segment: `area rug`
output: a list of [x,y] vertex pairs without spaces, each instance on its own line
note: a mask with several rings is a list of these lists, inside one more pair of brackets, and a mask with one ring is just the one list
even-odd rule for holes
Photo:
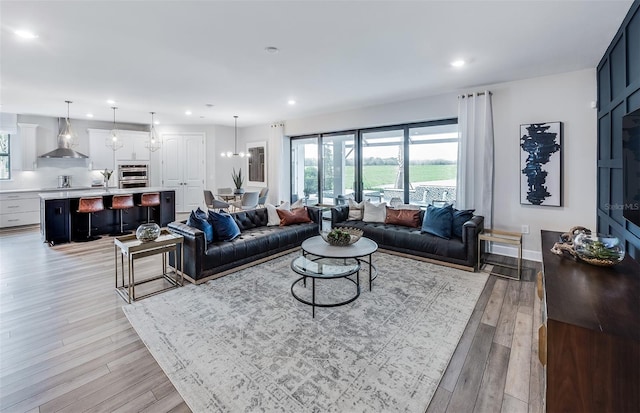
[[[198,412],[424,412],[432,397],[462,334],[487,279],[487,274],[467,272],[378,252],[373,257],[380,273],[370,292],[367,272],[361,272],[362,293],[358,299],[344,306],[328,308],[316,308],[316,317],[312,318],[311,307],[296,301],[291,295],[291,284],[298,278],[289,266],[298,253],[293,253],[197,286],[190,285],[125,306],[123,310],[136,331],[190,408]],[[327,303],[332,299],[339,300],[355,292],[355,285],[344,280],[322,280],[317,282],[318,301]],[[310,285],[296,287],[297,294],[310,296]]]

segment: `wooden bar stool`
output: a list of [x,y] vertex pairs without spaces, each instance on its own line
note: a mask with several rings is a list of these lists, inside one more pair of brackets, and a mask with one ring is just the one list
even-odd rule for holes
[[87,237],[77,241],[85,242],[83,241],[91,241],[96,240],[102,237],[92,235],[92,214],[104,210],[104,205],[102,197],[88,197],[86,198],[80,198],[77,213],[88,213],[88,225],[89,225]]
[[112,198],[111,210],[119,210],[119,226],[120,232],[114,232],[109,235],[116,236],[124,235],[130,233],[130,231],[124,231],[123,211],[134,207],[133,194],[128,194],[124,195],[114,195]]
[[152,193],[143,193],[141,196],[141,200],[139,206],[147,208],[147,223],[151,222],[150,219],[150,210],[154,207],[160,205],[160,192],[154,192]]

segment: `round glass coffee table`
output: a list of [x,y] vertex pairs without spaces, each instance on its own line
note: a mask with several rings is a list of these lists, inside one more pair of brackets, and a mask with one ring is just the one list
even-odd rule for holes
[[376,266],[373,264],[372,255],[378,248],[378,244],[369,238],[363,237],[353,244],[346,246],[332,246],[323,240],[321,236],[315,236],[304,241],[301,246],[303,252],[303,256],[307,254],[311,254],[317,257],[330,258],[354,258],[360,263],[364,263],[368,264],[369,274],[369,286],[371,292],[373,280],[377,277],[378,273]]
[[[330,245],[319,236],[306,239],[301,246],[303,254],[292,261],[291,266],[292,270],[303,276],[292,283],[291,289],[292,294],[298,301],[312,306],[313,317],[315,314],[315,307],[333,307],[347,304],[358,298],[360,294],[359,271],[363,262],[368,264],[369,274],[369,285],[371,290],[372,282],[377,276],[377,270],[372,260],[372,255],[378,248],[378,244],[367,238],[362,238],[355,243],[348,246],[339,247]],[[315,283],[316,279],[335,279],[343,277],[356,285],[356,293],[347,299],[336,303],[326,304],[316,303]],[[306,278],[312,278],[312,296],[311,301],[303,299],[295,293],[294,289],[301,281],[306,288]],[[355,274],[355,279],[349,277]]]
[[[346,259],[337,259],[317,257],[313,257],[309,255],[304,255],[298,257],[292,261],[291,266],[292,270],[302,276],[291,284],[291,292],[294,298],[300,302],[312,306],[312,316],[315,317],[315,307],[334,307],[348,304],[358,298],[360,294],[359,275],[360,265],[358,261],[352,258]],[[322,280],[337,279],[340,278],[346,279],[355,285],[355,294],[342,301],[331,303],[320,303],[316,302],[316,280]],[[295,289],[296,285],[303,282],[305,288],[307,278],[311,279],[312,288],[311,297],[311,301],[307,300],[296,294]],[[355,279],[349,277],[355,274]]]

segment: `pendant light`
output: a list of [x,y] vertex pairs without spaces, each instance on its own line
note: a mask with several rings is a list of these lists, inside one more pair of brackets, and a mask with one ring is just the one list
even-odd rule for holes
[[150,149],[149,150],[149,151],[154,152],[160,149],[160,142],[158,139],[156,131],[154,125],[154,116],[155,112],[150,112],[151,116],[152,116],[150,128],[149,133],[149,139],[146,144],[146,148]]
[[110,133],[110,136],[105,140],[105,145],[114,151],[114,152],[123,147],[123,142],[119,137],[119,133],[117,129],[116,122],[116,111],[117,107],[112,107],[114,113],[113,118],[113,128]]
[[223,157],[250,157],[249,153],[245,154],[244,152],[238,152],[237,149],[237,120],[238,116],[234,114],[234,121],[235,125],[234,130],[234,152],[229,151],[225,153],[225,152],[221,153],[222,158]]
[[77,136],[73,130],[71,126],[69,114],[69,105],[74,102],[68,100],[64,102],[67,103],[67,116],[65,120],[65,125],[63,130],[59,133],[58,138],[59,144],[63,144],[61,146],[68,148],[74,147],[78,145],[78,141]]

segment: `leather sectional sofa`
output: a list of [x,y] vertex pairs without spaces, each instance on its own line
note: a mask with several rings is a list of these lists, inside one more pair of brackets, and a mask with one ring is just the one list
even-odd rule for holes
[[[464,223],[462,231],[462,238],[453,237],[449,240],[421,232],[421,228],[417,228],[391,224],[366,222],[359,220],[347,220],[349,213],[349,205],[342,205],[331,208],[332,227],[349,227],[358,228],[364,231],[364,236],[371,239],[377,243],[381,249],[394,253],[404,254],[427,261],[432,261],[442,264],[474,272],[477,268],[478,248],[478,234],[484,229],[484,218],[480,216],[473,216],[471,220]],[[420,210],[420,222],[422,222],[425,210]]]
[[[267,226],[268,217],[266,208],[236,212],[231,214],[241,231],[241,235],[232,241],[225,241],[206,243],[204,232],[198,229],[186,225],[186,221],[176,221],[169,223],[168,227],[171,231],[184,237],[184,266],[185,278],[194,283],[199,284],[253,264],[282,255],[300,246],[302,242],[306,239],[319,234],[320,212],[318,208],[307,208],[309,216],[313,222],[286,226]],[[176,257],[171,254],[171,264]]]

